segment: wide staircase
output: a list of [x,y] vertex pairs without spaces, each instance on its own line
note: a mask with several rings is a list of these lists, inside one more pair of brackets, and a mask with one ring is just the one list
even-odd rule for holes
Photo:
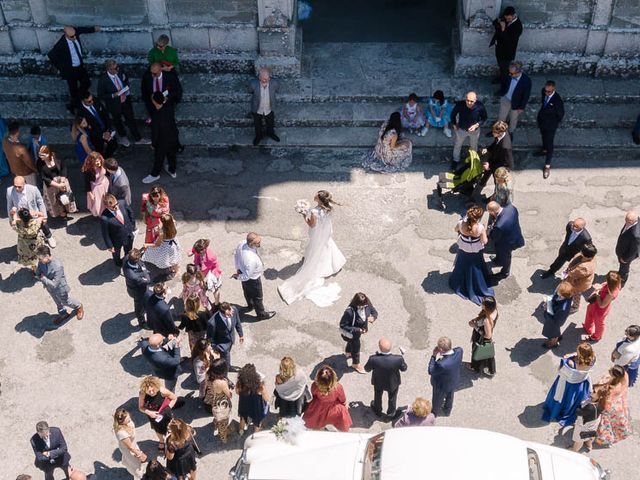
[[[379,125],[392,112],[400,108],[405,97],[413,91],[423,98],[441,88],[447,97],[461,99],[467,90],[474,89],[486,106],[491,120],[496,118],[499,102],[494,86],[486,79],[451,78],[445,65],[427,60],[420,44],[323,44],[305,44],[305,74],[300,78],[282,79],[276,112],[276,128],[282,142],[264,141],[260,148],[366,148],[374,145]],[[566,105],[566,115],[556,139],[557,149],[598,149],[604,152],[611,149],[628,149],[631,155],[637,150],[631,141],[630,131],[640,110],[640,89],[636,80],[549,76],[555,80]],[[250,147],[253,139],[252,121],[249,114],[249,95],[245,87],[253,75],[246,73],[213,72],[209,73],[181,73],[184,96],[177,113],[182,142],[188,146],[215,147]],[[35,75],[18,77],[0,77],[0,114],[5,120],[17,118],[24,126],[40,124],[53,144],[72,145],[69,131],[72,118],[64,106],[67,95],[65,82],[55,76]],[[534,76],[532,97],[525,115],[521,119],[514,141],[514,148],[523,152],[539,146],[539,135],[534,121],[540,104],[540,91],[546,78]],[[452,146],[452,139],[446,138],[441,131],[432,131],[424,137],[411,137],[416,149],[437,149],[444,153]],[[136,114],[143,133],[148,135],[148,128],[143,123],[147,115],[139,97],[140,79],[136,76],[131,82]]]

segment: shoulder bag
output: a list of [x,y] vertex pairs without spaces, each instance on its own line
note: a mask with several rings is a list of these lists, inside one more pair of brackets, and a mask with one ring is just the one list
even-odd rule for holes
[[474,342],[474,346],[472,356],[472,361],[480,361],[489,359],[495,357],[495,346],[493,341],[486,341],[481,340],[481,342]]

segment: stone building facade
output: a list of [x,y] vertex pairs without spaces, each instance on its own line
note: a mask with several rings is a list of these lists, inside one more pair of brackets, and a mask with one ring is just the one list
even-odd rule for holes
[[[182,56],[184,72],[214,70],[249,72],[262,65],[272,66],[276,75],[297,75],[301,74],[302,30],[296,19],[297,0],[0,0],[0,73],[9,74],[38,73],[48,69],[44,55],[61,34],[61,25],[100,25],[104,30],[83,38],[86,49],[93,53],[88,62],[98,66],[105,57],[117,53],[120,61],[133,67],[144,68],[145,54],[159,34],[166,33]],[[452,40],[457,74],[486,75],[494,68],[493,50],[488,47],[492,32],[491,21],[507,3],[516,7],[525,27],[518,56],[526,62],[530,71],[548,71],[594,75],[627,75],[640,73],[638,54],[640,43],[640,2],[635,0],[458,0],[442,0],[459,2],[457,20],[452,27]]]

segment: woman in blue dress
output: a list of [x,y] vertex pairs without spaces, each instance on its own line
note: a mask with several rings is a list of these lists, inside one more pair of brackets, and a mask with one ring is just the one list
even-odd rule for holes
[[483,250],[488,240],[484,226],[480,223],[484,210],[478,206],[473,206],[468,209],[467,215],[456,224],[455,230],[458,234],[458,250],[455,260],[454,269],[449,280],[449,286],[454,292],[463,298],[471,300],[475,304],[480,305],[485,297],[494,296],[494,291],[489,285],[490,274],[483,257]]
[[542,306],[545,308],[544,315],[544,323],[542,333],[548,340],[543,345],[544,348],[555,348],[559,345],[562,338],[561,329],[569,316],[572,302],[573,288],[569,282],[563,281],[558,286],[554,294],[547,302],[543,302]]
[[88,132],[89,126],[86,119],[83,117],[77,117],[74,121],[72,126],[71,135],[75,143],[75,151],[81,167],[83,165],[87,157],[94,149],[94,147],[91,142]]
[[590,399],[591,386],[590,373],[594,366],[596,358],[591,345],[585,341],[578,345],[576,352],[567,355],[561,359],[557,377],[548,393],[543,406],[543,420],[549,422],[556,421],[562,426],[574,424],[576,417],[576,410],[584,400]]
[[[9,175],[10,171],[8,163],[5,157],[4,152],[2,148],[0,148],[0,178],[2,178]],[[7,130],[5,122],[1,117],[0,120],[0,141],[3,141],[7,133]]]

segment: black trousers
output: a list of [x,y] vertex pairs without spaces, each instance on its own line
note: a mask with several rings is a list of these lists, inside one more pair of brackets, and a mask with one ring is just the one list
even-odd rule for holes
[[449,416],[452,410],[454,397],[454,391],[446,391],[434,388],[432,394],[432,412],[436,417],[441,415],[441,411],[443,416]]
[[346,342],[346,346],[345,351],[351,354],[353,364],[360,364],[361,339],[361,334],[357,333],[354,333],[351,339],[341,335]]
[[500,273],[507,276],[510,274],[510,269],[512,261],[512,249],[496,249],[496,263],[502,267]]
[[[398,390],[397,388],[392,391],[386,390],[388,394],[388,402],[387,415],[391,416],[395,415],[396,411],[396,406]],[[382,397],[385,390],[381,388],[374,386],[374,399],[373,408],[375,413],[380,414],[382,411]]]
[[40,229],[46,238],[48,239],[52,237],[52,233],[47,223],[42,223]]
[[137,127],[134,114],[131,98],[128,96],[125,102],[120,104],[121,108],[119,109],[110,110],[109,112],[111,116],[118,135],[122,137],[127,136],[127,132],[125,128],[125,124],[129,131],[133,140],[138,141],[142,138]]
[[108,141],[100,141],[102,142],[95,141],[96,145],[94,145],[95,149],[100,153],[101,153],[104,158],[108,158],[112,157],[116,150],[118,145],[116,138],[114,138]]
[[65,453],[61,456],[56,458],[53,463],[47,462],[40,462],[36,461],[35,465],[39,470],[43,471],[45,476],[45,480],[54,480],[54,473],[55,469],[59,468],[63,470],[66,478],[69,478],[69,469],[70,455],[67,453]]
[[65,79],[68,85],[70,100],[70,104],[75,107],[79,106],[81,101],[80,96],[82,92],[89,90],[91,83],[90,77],[83,65],[78,67],[72,67],[70,75]]
[[111,254],[115,264],[120,267],[124,264],[122,259],[121,252],[123,250],[125,256],[129,254],[133,246],[134,237],[132,236],[128,238],[126,243],[121,246],[114,246],[114,252]]
[[483,172],[471,195],[471,199],[472,199],[480,204],[480,196],[482,191],[488,182],[489,178],[493,175],[493,172],[489,170]]
[[508,92],[509,82],[510,84],[509,66],[512,60],[512,59],[507,60],[501,59],[496,58],[499,69],[500,86],[501,92]]
[[551,265],[548,270],[551,274],[553,274],[557,272],[566,262],[570,261],[572,257],[570,257],[563,253],[559,253],[557,257]]
[[146,322],[146,316],[145,318],[146,308],[144,298],[144,292],[140,293],[130,289],[127,290],[128,295],[133,299],[134,303],[134,312],[140,326]]
[[241,282],[245,299],[249,308],[254,308],[257,315],[261,316],[265,314],[265,308],[263,302],[263,292],[261,280],[260,278],[254,280],[252,279]]
[[623,288],[628,279],[629,274],[630,270],[630,266],[631,262],[626,262],[628,263],[619,263],[619,268],[618,273],[620,274],[621,280],[621,285]]
[[158,176],[160,173],[165,160],[167,160],[168,168],[169,171],[175,173],[177,164],[177,147],[172,147],[174,146],[167,147],[159,145],[154,148],[154,161],[151,173],[152,176]]
[[252,113],[253,118],[254,122],[255,136],[256,138],[261,139],[265,134],[265,129],[263,129],[263,120],[266,125],[266,136],[275,135],[274,128],[274,113],[273,111],[266,115],[261,115],[257,113]]
[[540,129],[541,136],[542,140],[542,148],[546,153],[545,166],[551,166],[551,161],[553,156],[554,148],[554,140],[556,132],[556,129],[550,130]]

